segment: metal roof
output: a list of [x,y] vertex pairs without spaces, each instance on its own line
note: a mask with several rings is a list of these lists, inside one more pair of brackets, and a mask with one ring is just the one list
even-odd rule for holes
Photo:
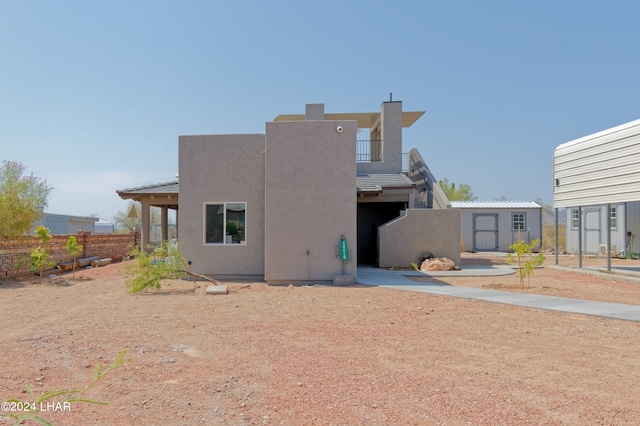
[[482,209],[512,209],[517,208],[521,209],[528,208],[541,208],[540,204],[530,201],[451,201],[451,208],[459,208]]
[[98,222],[99,218],[92,216],[79,216],[53,213],[43,212],[42,216],[45,218],[62,219],[80,221],[89,221]]
[[144,186],[135,187],[116,191],[117,194],[124,198],[123,196],[155,195],[178,195],[179,190],[179,186],[178,181],[172,181],[163,183]]
[[580,149],[579,145],[585,145],[605,136],[611,135],[635,127],[640,126],[640,118],[626,123],[584,136],[564,143],[557,146],[554,152],[554,154],[564,150],[575,151],[576,149]]

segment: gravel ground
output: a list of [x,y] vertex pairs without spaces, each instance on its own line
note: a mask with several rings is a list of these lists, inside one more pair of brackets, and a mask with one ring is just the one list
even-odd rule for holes
[[[95,363],[107,365],[125,348],[129,362],[110,373],[84,396],[109,402],[108,406],[74,403],[69,407],[46,407],[40,415],[57,425],[201,424],[212,425],[497,425],[640,424],[640,323],[549,311],[376,287],[270,287],[260,283],[229,283],[229,295],[206,296],[203,282],[174,280],[160,290],[132,296],[126,292],[123,264],[115,264],[66,276],[56,284],[12,283],[0,284],[0,399],[30,399],[23,389],[28,383],[37,395],[49,389],[81,388],[90,382]],[[438,278],[448,284],[494,288],[636,304],[640,303],[640,284],[625,283],[547,266],[536,271],[525,291],[518,288],[517,276],[474,278]],[[504,259],[465,255],[464,263],[501,263]],[[11,420],[0,416],[0,423],[11,424]]]

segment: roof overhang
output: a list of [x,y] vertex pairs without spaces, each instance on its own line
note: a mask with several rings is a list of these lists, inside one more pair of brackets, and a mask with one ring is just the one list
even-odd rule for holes
[[157,200],[162,199],[167,201],[172,200],[177,204],[179,192],[179,186],[178,181],[173,181],[164,183],[118,190],[116,192],[121,199],[125,200],[130,199],[130,200],[139,201],[143,198],[146,198],[152,200]]
[[405,175],[402,173],[397,174],[374,174],[356,175],[356,187],[358,196],[375,195],[379,196],[386,191],[411,191],[414,185],[412,181]]
[[[336,120],[357,121],[357,128],[373,128],[380,120],[381,116],[381,112],[372,112],[370,113],[340,113],[324,114],[324,120],[327,121]],[[402,113],[402,126],[407,128],[413,125],[425,112],[423,111],[408,111]],[[305,121],[306,118],[305,114],[283,114],[277,116],[273,121]]]

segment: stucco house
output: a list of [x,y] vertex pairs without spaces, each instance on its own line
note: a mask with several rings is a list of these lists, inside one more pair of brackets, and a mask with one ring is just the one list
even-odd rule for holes
[[[425,112],[402,112],[402,102],[391,101],[382,103],[380,113],[325,113],[323,104],[308,104],[304,114],[280,115],[265,124],[265,134],[195,135],[179,137],[179,181],[116,191],[123,198],[142,202],[143,243],[149,241],[149,206],[162,207],[162,228],[166,228],[167,209],[175,208],[178,238],[183,244],[183,253],[195,273],[223,278],[259,278],[271,283],[330,281],[335,275],[356,275],[358,262],[384,267],[405,266],[418,261],[425,251],[459,262],[460,215],[450,205],[418,151],[414,149],[405,154],[402,149],[402,128],[412,126]],[[341,238],[348,244],[348,260],[344,262],[338,257]],[[367,140],[357,140],[357,134],[366,130],[370,133]]]

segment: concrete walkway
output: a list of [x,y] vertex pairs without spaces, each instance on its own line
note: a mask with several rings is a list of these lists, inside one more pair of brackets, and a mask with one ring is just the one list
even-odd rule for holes
[[[512,269],[507,267],[485,266],[469,266],[460,271],[448,271],[444,273],[433,273],[425,274],[413,271],[395,271],[363,266],[358,266],[358,272],[357,283],[406,290],[500,303],[543,309],[620,319],[640,322],[640,306],[616,303],[601,302],[559,297],[484,289],[453,286],[437,282],[437,276],[481,276],[502,275],[516,272]],[[434,277],[434,283],[428,283],[412,281],[407,276],[425,277],[426,276]]]

